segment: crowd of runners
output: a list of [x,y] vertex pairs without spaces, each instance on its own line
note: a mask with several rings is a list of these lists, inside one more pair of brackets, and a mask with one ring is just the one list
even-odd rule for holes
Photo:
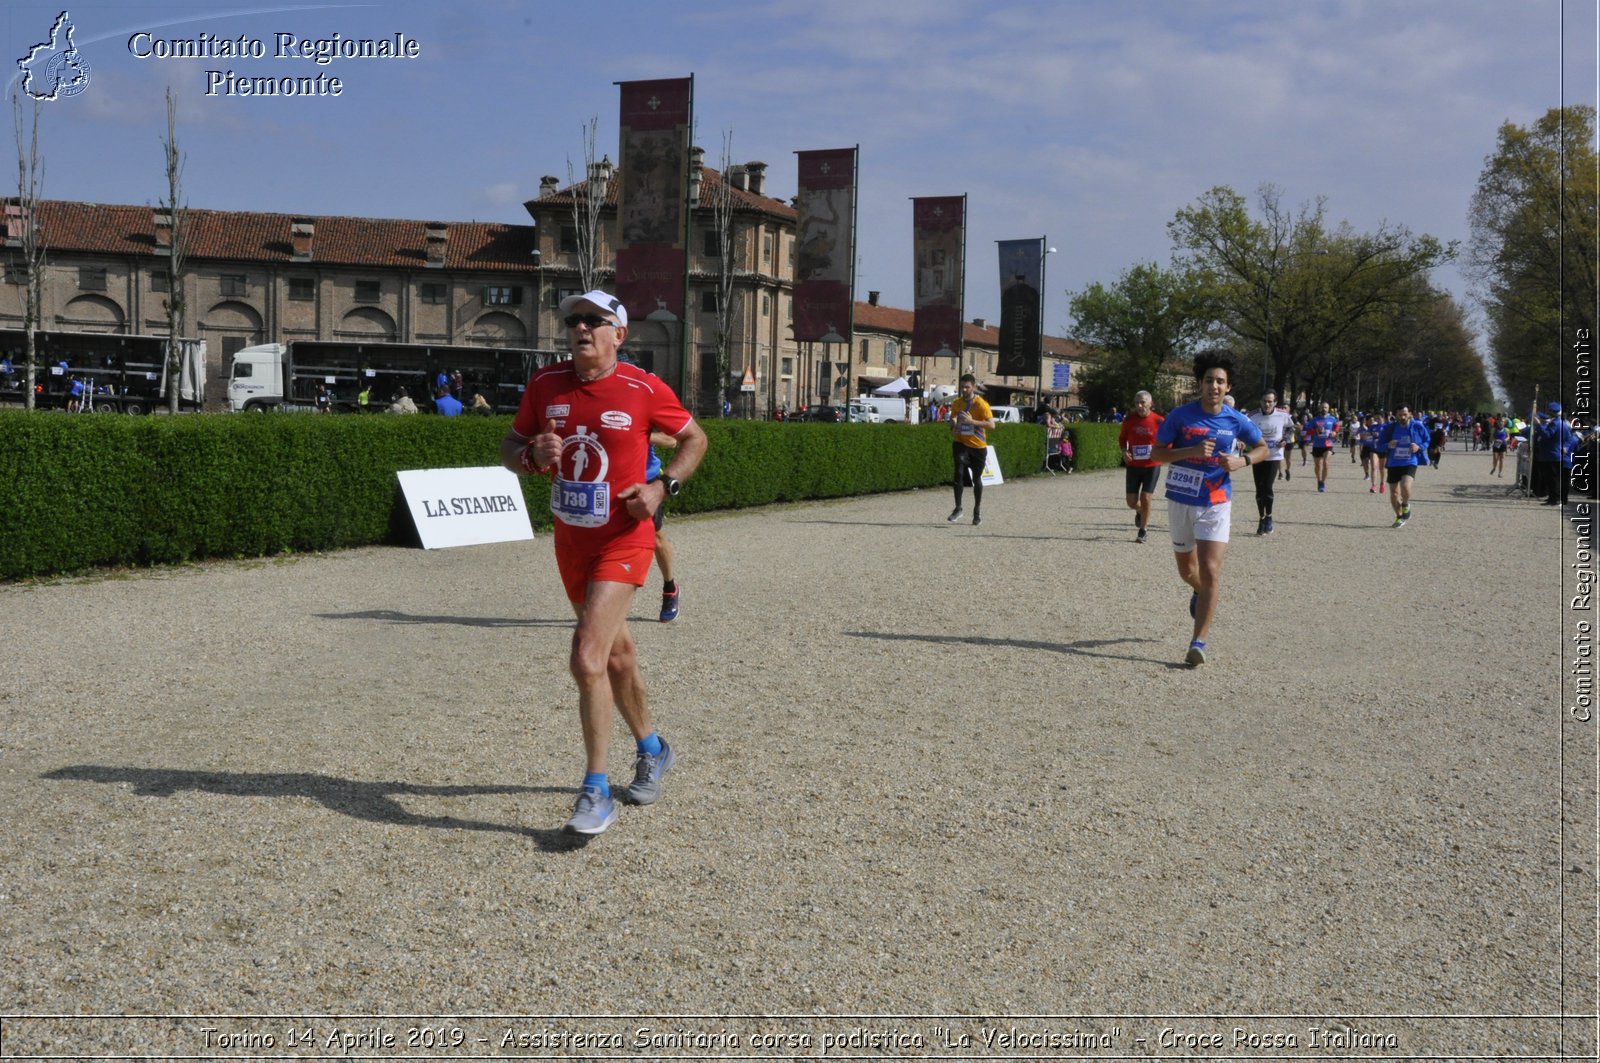
[[[533,374],[499,456],[513,473],[549,475],[556,562],[576,620],[568,667],[576,685],[586,768],[566,831],[587,837],[606,831],[619,817],[606,769],[615,715],[621,715],[637,745],[634,776],[623,795],[638,806],[655,803],[678,754],[655,730],[627,616],[655,561],[664,579],[659,620],[671,623],[680,613],[672,547],[661,532],[661,507],[695,471],[708,447],[706,435],[667,384],[622,355],[629,317],[620,300],[599,290],[561,300],[572,358]],[[1135,543],[1148,542],[1153,500],[1165,466],[1166,519],[1178,575],[1188,589],[1192,631],[1183,660],[1193,668],[1207,663],[1209,630],[1217,610],[1230,535],[1234,472],[1251,468],[1259,536],[1274,534],[1275,483],[1292,480],[1297,447],[1303,476],[1309,458],[1318,493],[1326,491],[1338,449],[1343,445],[1371,493],[1387,495],[1395,530],[1412,520],[1411,488],[1419,469],[1439,464],[1453,435],[1491,453],[1490,476],[1503,476],[1504,453],[1527,436],[1538,486],[1561,502],[1578,447],[1595,445],[1573,431],[1556,403],[1531,427],[1503,418],[1414,412],[1404,405],[1386,413],[1339,414],[1322,402],[1297,420],[1270,390],[1247,415],[1233,405],[1234,364],[1227,352],[1208,352],[1193,363],[1197,398],[1160,415],[1149,392],[1139,391],[1120,427],[1126,504],[1134,513]],[[946,520],[963,520],[966,488],[972,491],[971,524],[982,525],[983,474],[995,416],[968,374],[951,409],[954,507]]]
[[1240,415],[1231,396],[1233,365],[1225,353],[1198,357],[1193,368],[1199,398],[1164,415],[1154,412],[1150,392],[1137,392],[1130,415],[1119,417],[1126,505],[1135,512],[1135,543],[1147,543],[1152,504],[1163,465],[1169,465],[1165,493],[1170,536],[1180,578],[1191,588],[1192,638],[1184,660],[1193,667],[1205,664],[1209,629],[1216,607],[1231,526],[1232,473],[1248,466],[1252,470],[1258,537],[1275,533],[1276,483],[1292,481],[1296,466],[1305,476],[1308,464],[1318,492],[1326,493],[1339,450],[1345,450],[1371,494],[1387,497],[1391,529],[1404,529],[1413,518],[1412,489],[1420,469],[1440,467],[1451,440],[1461,440],[1467,452],[1489,452],[1487,475],[1503,479],[1506,454],[1522,446],[1531,449],[1531,470],[1523,486],[1549,506],[1566,503],[1576,461],[1592,469],[1596,435],[1575,430],[1557,403],[1550,403],[1529,423],[1505,415],[1413,410],[1403,404],[1389,411],[1339,413],[1322,401],[1296,417],[1271,389],[1261,395],[1259,408]]

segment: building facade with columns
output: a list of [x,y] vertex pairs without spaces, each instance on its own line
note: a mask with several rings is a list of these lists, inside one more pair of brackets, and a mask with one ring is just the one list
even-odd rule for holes
[[[790,204],[765,194],[766,164],[753,162],[730,167],[726,174],[702,165],[690,194],[692,207],[688,225],[686,313],[684,322],[631,321],[627,349],[640,364],[666,379],[697,413],[716,413],[720,383],[736,416],[765,417],[796,393],[799,349],[791,336],[795,233],[799,216]],[[606,160],[591,168],[587,179],[562,189],[556,177],[542,177],[539,197],[524,204],[537,229],[544,324],[559,330],[558,305],[562,297],[584,291],[585,231],[592,215],[597,235],[589,277],[591,285],[612,291],[615,278],[620,174]],[[728,255],[720,236],[719,203],[729,223]],[[719,358],[718,335],[725,327],[726,340]]]
[[[543,178],[539,197],[524,204],[532,224],[428,221],[188,209],[177,219],[187,254],[176,282],[170,269],[174,221],[162,208],[60,201],[40,202],[38,224],[46,255],[41,284],[41,331],[156,337],[167,335],[167,301],[176,293],[186,307],[185,337],[207,341],[207,404],[219,407],[235,350],[255,344],[303,340],[509,347],[558,352],[566,349],[559,299],[583,290],[579,230],[589,186],[597,187],[598,238],[590,280],[612,287],[617,236],[617,175],[607,166],[592,179],[562,190],[555,178]],[[734,416],[760,417],[819,403],[837,404],[904,374],[926,387],[955,383],[964,368],[975,371],[991,395],[1012,383],[1031,394],[1033,383],[996,376],[998,330],[979,320],[966,324],[963,358],[909,359],[913,312],[879,305],[876,294],[857,304],[849,344],[797,343],[791,333],[797,211],[764,191],[766,166],[756,161],[720,172],[701,167],[698,204],[690,214],[686,324],[634,321],[627,346],[641,364],[665,377],[701,415],[716,414],[719,393],[728,397]],[[5,276],[0,288],[0,330],[23,328],[27,278],[19,246],[26,221],[14,199],[4,206]],[[1086,352],[1073,341],[1046,336],[1046,393],[1054,361],[1077,362]],[[732,251],[724,258],[714,206],[725,195]]]
[[[176,292],[186,309],[185,336],[207,342],[207,393],[214,408],[221,403],[233,351],[259,343],[307,340],[542,348],[554,341],[539,331],[533,227],[186,209],[178,221],[188,254],[176,283],[171,270],[172,218],[157,208],[43,200],[39,206],[39,229],[45,249],[39,331],[165,337],[168,327],[166,303]],[[18,249],[24,219],[13,201],[6,211],[6,277],[0,288],[0,328],[23,328],[27,278]]]

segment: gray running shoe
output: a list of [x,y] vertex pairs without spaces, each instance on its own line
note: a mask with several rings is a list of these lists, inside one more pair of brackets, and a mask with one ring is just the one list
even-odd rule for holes
[[626,790],[627,797],[635,804],[646,805],[653,803],[661,796],[662,780],[675,764],[675,752],[663,739],[661,753],[655,756],[640,753],[636,759],[634,780]]
[[1201,646],[1191,645],[1188,650],[1185,659],[1186,663],[1191,667],[1198,667],[1206,663],[1205,649]]
[[958,507],[953,509],[946,522],[953,523],[959,521],[962,517],[964,512],[962,508]]
[[567,834],[596,835],[602,833],[615,822],[618,813],[612,797],[595,788],[586,787],[581,790],[575,803],[573,815],[563,828]]

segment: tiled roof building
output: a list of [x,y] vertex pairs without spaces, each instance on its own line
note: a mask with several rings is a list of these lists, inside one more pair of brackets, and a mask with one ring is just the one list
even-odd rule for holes
[[[539,197],[525,203],[532,225],[187,209],[181,217],[187,251],[181,278],[187,336],[207,341],[209,396],[223,395],[232,352],[259,343],[307,340],[565,349],[557,304],[562,297],[582,290],[576,242],[577,213],[590,182],[562,189],[554,178],[543,179]],[[764,194],[765,164],[750,163],[728,170],[700,169],[700,206],[691,214],[687,324],[637,321],[627,343],[641,363],[668,378],[692,407],[711,413],[717,399],[718,282],[723,269],[709,204],[724,191],[731,198],[733,238],[727,392],[737,415],[763,417],[780,407],[839,402],[912,370],[922,385],[954,384],[963,367],[952,358],[909,360],[912,312],[878,305],[876,297],[855,304],[855,325],[850,344],[797,343],[791,336],[794,247],[798,215],[790,204]],[[166,336],[173,221],[162,208],[44,200],[38,209],[45,254],[42,331]],[[8,253],[0,294],[0,330],[21,330],[25,290],[18,243],[25,221],[13,199],[0,217]],[[613,282],[618,178],[606,163],[595,281],[605,288]],[[965,327],[966,362],[994,394],[1010,382],[995,376],[996,329],[975,321]],[[1072,361],[1085,352],[1070,340],[1047,336],[1046,351]],[[1031,393],[1033,380],[1013,383]]]

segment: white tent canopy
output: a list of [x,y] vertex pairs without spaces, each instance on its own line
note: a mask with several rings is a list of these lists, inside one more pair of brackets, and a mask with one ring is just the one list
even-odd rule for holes
[[871,395],[878,396],[891,397],[912,389],[912,385],[902,376],[874,390]]

